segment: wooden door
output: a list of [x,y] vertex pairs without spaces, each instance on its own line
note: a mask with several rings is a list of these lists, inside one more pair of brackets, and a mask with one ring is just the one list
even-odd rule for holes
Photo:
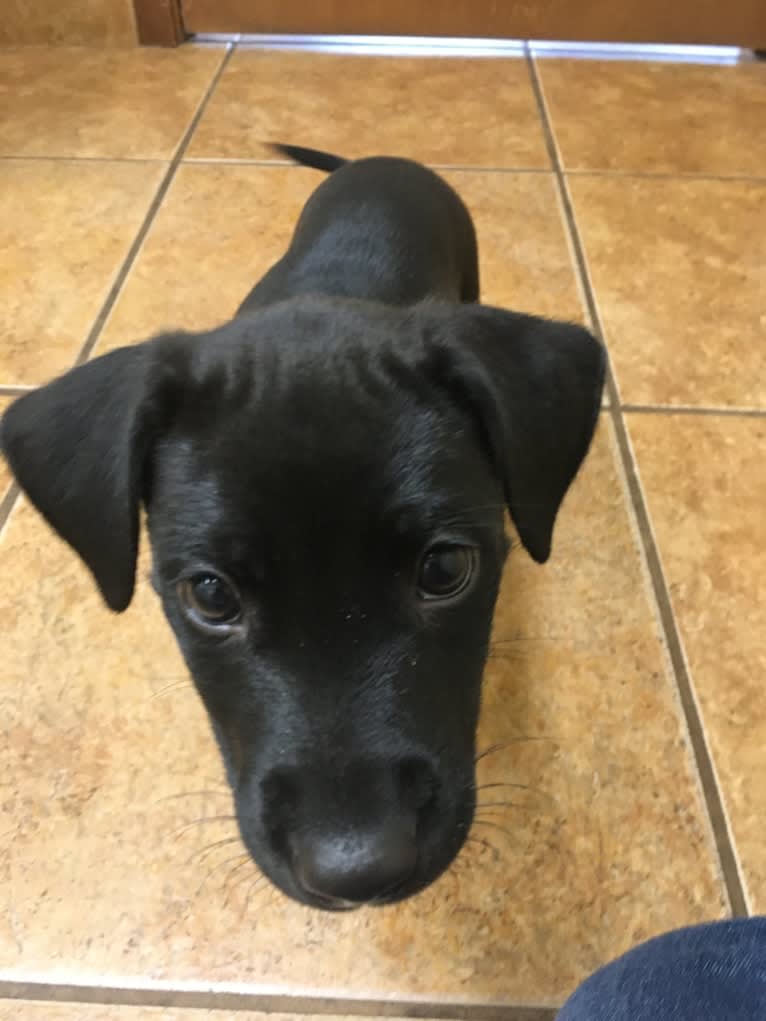
[[766,0],[180,0],[184,27],[190,33],[339,34],[480,37],[595,42],[714,44],[761,48],[766,46]]

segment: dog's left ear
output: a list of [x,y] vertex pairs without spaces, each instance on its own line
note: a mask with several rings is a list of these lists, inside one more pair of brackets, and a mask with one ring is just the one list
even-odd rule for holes
[[524,546],[536,562],[544,563],[550,555],[553,527],[562,501],[590,446],[601,402],[607,356],[602,345],[582,326],[467,304],[452,312],[436,334],[441,336],[440,374],[448,373],[450,390],[457,391],[477,418],[504,488],[507,506]]

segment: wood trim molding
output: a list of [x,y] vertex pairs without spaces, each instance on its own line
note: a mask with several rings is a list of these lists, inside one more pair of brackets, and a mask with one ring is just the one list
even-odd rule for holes
[[186,29],[192,33],[229,33],[444,36],[599,42],[733,45],[753,48],[766,46],[766,0],[640,0],[460,0],[255,0],[183,0]]
[[181,0],[133,0],[139,45],[173,47],[181,44],[187,36],[182,17]]

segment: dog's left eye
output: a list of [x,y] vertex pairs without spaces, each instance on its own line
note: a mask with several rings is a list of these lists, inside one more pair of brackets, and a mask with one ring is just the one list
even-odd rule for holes
[[477,561],[477,550],[470,546],[447,543],[441,543],[430,547],[422,558],[418,575],[418,591],[422,598],[432,600],[454,597],[466,589],[472,578]]
[[228,630],[238,621],[241,614],[241,605],[238,595],[230,584],[219,576],[209,572],[196,574],[179,582],[177,589],[182,608],[191,621],[204,630]]

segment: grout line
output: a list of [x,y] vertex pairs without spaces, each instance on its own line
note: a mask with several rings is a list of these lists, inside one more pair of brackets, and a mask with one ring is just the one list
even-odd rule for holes
[[656,180],[703,181],[730,182],[742,182],[766,185],[766,175],[728,174],[720,174],[705,172],[664,171],[637,170],[629,169],[581,168],[568,168],[563,171],[567,176],[580,177],[599,177]]
[[[737,917],[748,917],[752,912],[752,903],[749,896],[728,810],[721,794],[722,786],[717,768],[709,747],[700,700],[694,687],[687,652],[680,635],[676,634],[677,648],[672,650],[666,638],[666,651],[675,671],[674,651],[680,656],[682,666],[677,675],[677,691],[678,699],[687,721],[687,728],[695,755],[698,782],[708,808],[710,823],[717,845],[719,833],[730,847],[734,863],[733,872],[729,872],[724,858],[719,852],[721,868],[733,914]],[[627,453],[623,463],[630,464],[633,478],[629,479],[626,467],[626,481],[630,487],[630,481],[636,484],[643,506],[649,506],[640,475],[634,448],[625,420],[621,415],[624,436],[617,436],[618,445],[624,440]],[[656,555],[659,575],[665,588],[664,596],[669,613],[675,623],[675,615],[669,590],[667,586],[659,543],[648,512],[646,522],[640,522],[634,505],[634,522],[640,531],[644,526],[648,529],[649,541]],[[691,722],[693,718],[700,729],[697,736],[703,747],[701,753],[697,754]],[[730,880],[732,875],[742,897],[742,903],[738,911]],[[680,677],[685,678],[686,688],[681,685]],[[685,697],[691,700],[688,709]],[[647,558],[647,568],[652,572]]]
[[13,384],[6,385],[0,385],[0,397],[12,397],[21,396],[36,388],[35,385]]
[[98,341],[106,321],[111,313],[176,173],[198,124],[217,85],[233,53],[233,49],[230,45],[203,95],[198,107],[187,128],[166,171],[137,233],[81,349],[75,361],[75,366],[82,364],[89,358]]
[[27,162],[86,163],[117,163],[140,164],[165,164],[169,162],[167,157],[152,156],[140,157],[114,156],[66,155],[67,154],[51,155],[32,154],[28,155],[20,154],[0,154],[0,162]]
[[[531,51],[527,50],[527,60],[531,83],[540,118],[547,151],[556,182],[567,235],[588,316],[594,331],[604,343],[603,333],[592,290],[589,284],[583,249],[579,234],[574,225],[574,214],[570,196],[567,188],[561,161],[544,98],[540,81]],[[609,395],[610,404],[614,403],[614,395],[610,390]],[[608,377],[612,376],[611,363],[607,372]]]
[[706,416],[757,418],[766,417],[766,409],[758,408],[742,407],[678,405],[664,405],[623,403],[620,408],[624,413],[637,414],[697,415]]
[[431,1002],[424,1000],[390,999],[364,999],[298,994],[249,992],[224,988],[177,988],[165,983],[160,986],[116,986],[52,983],[37,981],[2,979],[0,983],[0,998],[63,1003],[78,1003],[277,1013],[289,1012],[298,1015],[330,1015],[359,1017],[443,1019],[451,1021],[555,1021],[557,1012],[555,1008],[504,1004],[457,1002]]
[[[183,160],[183,166],[203,165],[228,166],[252,165],[262,167],[307,169],[302,165],[290,160],[223,157],[190,157]],[[426,162],[426,166],[433,170],[504,174],[552,174],[551,167],[503,167],[465,164],[434,163]]]
[[0,501],[0,535],[2,535],[9,518],[12,510],[21,491],[19,486],[16,482],[12,482],[4,496]]
[[[617,179],[705,181],[762,184],[766,187],[766,175],[722,174],[700,172],[628,170],[597,168],[569,168],[564,171],[567,177],[601,177]],[[0,154],[0,164],[26,161],[69,163],[161,164],[168,163],[167,157],[153,156],[118,156],[15,154]],[[488,166],[457,163],[426,163],[434,170],[454,170],[490,173],[537,174],[550,172],[550,167]],[[184,165],[194,164],[209,165],[300,166],[288,160],[240,157],[183,157]]]
[[[736,852],[727,822],[723,800],[694,691],[660,558],[658,546],[653,535],[648,508],[642,491],[613,372],[610,365],[607,375],[607,389],[610,399],[609,411],[658,611],[671,663],[715,843],[732,915],[737,918],[749,915],[743,881],[738,867]],[[596,335],[605,343],[604,332],[588,270],[584,249],[558,151],[541,84],[533,58],[528,53],[528,66],[533,88],[544,127],[548,147],[555,170],[576,261]]]

